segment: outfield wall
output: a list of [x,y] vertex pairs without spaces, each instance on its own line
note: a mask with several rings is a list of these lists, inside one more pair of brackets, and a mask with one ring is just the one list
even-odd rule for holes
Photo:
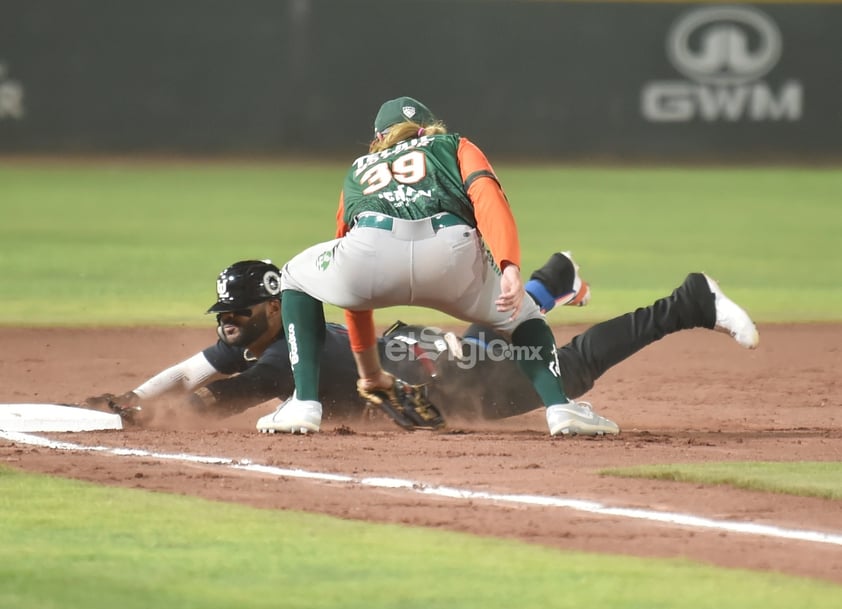
[[570,160],[833,160],[842,157],[842,3],[693,4],[689,3],[516,2],[493,0],[155,0],[131,3],[112,0],[11,0],[0,5],[0,153],[111,153],[264,154],[345,157],[364,149],[380,101],[403,93],[420,97],[455,130],[469,135],[495,157]]

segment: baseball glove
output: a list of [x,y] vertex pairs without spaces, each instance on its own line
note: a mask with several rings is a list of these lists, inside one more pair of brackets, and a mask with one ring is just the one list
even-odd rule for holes
[[384,412],[398,425],[406,430],[425,429],[435,430],[444,427],[445,421],[438,409],[427,399],[427,389],[425,385],[411,385],[395,377],[394,385],[388,389],[365,389],[358,385],[358,393],[371,405],[377,406]]
[[142,410],[139,404],[139,397],[133,392],[128,392],[118,396],[108,393],[98,396],[89,397],[80,405],[86,408],[114,413],[119,415],[126,423],[135,424],[139,421],[135,419]]

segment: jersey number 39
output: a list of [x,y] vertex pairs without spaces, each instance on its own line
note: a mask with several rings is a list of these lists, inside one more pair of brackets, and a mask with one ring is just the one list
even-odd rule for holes
[[365,171],[360,178],[360,184],[368,184],[362,191],[364,195],[372,194],[388,186],[393,180],[403,184],[413,184],[418,182],[426,176],[426,157],[421,151],[415,150],[400,156],[390,162],[383,162],[373,166]]

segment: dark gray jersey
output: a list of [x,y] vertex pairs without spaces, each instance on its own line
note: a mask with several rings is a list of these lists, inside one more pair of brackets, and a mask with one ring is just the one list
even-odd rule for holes
[[[217,371],[234,376],[209,383],[207,387],[226,410],[240,411],[273,398],[286,399],[294,390],[293,378],[289,361],[289,351],[285,335],[281,332],[274,341],[259,358],[255,358],[244,348],[230,346],[221,340],[203,351],[204,356]],[[356,396],[355,386],[357,374],[348,338],[347,329],[343,326],[331,323],[326,325],[326,338],[322,356],[321,400],[329,414],[346,415],[354,411],[361,411],[363,404]]]

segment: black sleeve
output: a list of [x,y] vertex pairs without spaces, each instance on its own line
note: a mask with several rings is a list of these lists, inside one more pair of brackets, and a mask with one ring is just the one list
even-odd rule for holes
[[273,364],[259,360],[241,374],[209,383],[206,387],[213,394],[218,410],[225,414],[236,414],[270,399],[285,395],[290,395],[293,390],[291,373],[284,374]]
[[288,350],[285,338],[282,333],[257,360],[250,358],[248,353],[244,348],[230,346],[221,341],[203,352],[208,361],[220,372],[234,376],[209,383],[205,388],[213,395],[214,401],[213,409],[223,416],[235,414],[273,398],[284,398],[292,394],[294,387],[288,356]]
[[233,374],[244,371],[250,365],[245,356],[245,349],[238,347],[229,346],[221,340],[218,340],[216,344],[203,350],[203,354],[208,361],[215,369],[224,374]]
[[[215,408],[223,415],[235,414],[273,398],[284,400],[294,392],[294,384],[286,339],[282,334],[261,356],[257,361],[247,361],[243,356],[243,350],[232,348],[222,343],[204,351],[210,363],[221,372],[231,374],[242,371],[234,376],[209,383],[206,387],[214,396]],[[327,324],[325,343],[322,355],[320,381],[320,397],[326,416],[344,416],[362,412],[364,404],[356,393],[356,366],[351,350],[347,329],[338,324]]]

